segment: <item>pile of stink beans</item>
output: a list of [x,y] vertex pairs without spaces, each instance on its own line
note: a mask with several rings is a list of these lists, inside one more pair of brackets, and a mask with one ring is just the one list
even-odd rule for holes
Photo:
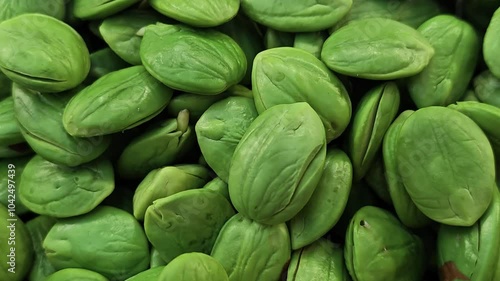
[[0,281],[500,281],[500,0],[0,0]]

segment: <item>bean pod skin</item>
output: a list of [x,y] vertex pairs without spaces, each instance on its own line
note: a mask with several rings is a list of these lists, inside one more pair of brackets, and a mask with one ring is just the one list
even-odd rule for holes
[[239,45],[230,37],[218,31],[209,29],[205,30],[194,29],[188,26],[157,23],[146,27],[140,49],[141,62],[150,74],[170,88],[187,92],[208,95],[218,95],[242,80],[246,72],[247,62],[245,54]]
[[332,242],[326,239],[320,238],[310,245],[293,252],[288,270],[287,281],[308,281],[312,280],[317,281],[352,281],[345,265],[343,248],[339,245]]
[[420,26],[418,30],[429,42],[435,51],[434,55],[427,66],[422,72],[411,78],[408,84],[410,95],[418,108],[429,106],[446,106],[458,100],[464,93],[473,75],[476,63],[478,59],[480,47],[480,42],[478,34],[472,25],[454,16],[446,15],[440,15],[430,19]]
[[64,110],[63,117],[64,128],[73,136],[88,137],[110,134],[132,128],[145,122],[157,115],[166,107],[172,96],[172,90],[166,87],[150,75],[143,66],[134,66],[107,74],[79,92],[70,100]]
[[348,93],[341,81],[318,59],[308,52],[293,47],[281,47],[263,51],[257,55],[253,64],[252,79],[252,86],[256,109],[260,113],[275,105],[280,104],[299,102],[308,102],[318,114],[324,124],[327,141],[330,142],[340,136],[345,130],[351,119],[351,103]]
[[271,281],[278,280],[282,270],[291,256],[290,239],[286,224],[264,225],[246,218],[240,214],[236,214],[226,222],[219,234],[212,250],[211,254],[215,259],[221,263],[228,274],[230,281],[237,281],[241,280],[252,281]]
[[239,0],[221,0],[209,1],[199,0],[191,1],[175,0],[171,1],[151,0],[149,2],[152,7],[159,12],[171,18],[192,26],[203,27],[212,27],[220,25],[230,20],[235,17],[239,9]]
[[249,218],[265,224],[277,224],[285,222],[295,216],[305,205],[313,193],[320,178],[326,155],[326,140],[324,128],[320,118],[307,103],[300,103],[277,105],[265,111],[254,120],[237,146],[232,159],[229,175],[229,191],[232,203],[237,210]]
[[498,78],[500,78],[500,59],[498,51],[500,48],[500,8],[498,8],[493,15],[486,31],[483,43],[483,53],[485,61],[488,67],[493,74]]
[[406,188],[398,171],[397,162],[397,158],[400,157],[396,152],[396,147],[401,127],[409,116],[415,112],[411,110],[407,110],[403,112],[396,118],[388,129],[384,137],[383,144],[383,158],[385,169],[385,176],[390,197],[399,220],[406,226],[415,228],[422,227],[429,224],[431,220],[421,212],[412,200],[406,189]]
[[296,250],[308,245],[319,239],[329,231],[337,222],[342,214],[347,203],[352,184],[353,170],[351,162],[346,153],[339,149],[332,149],[327,151],[324,167],[321,178],[310,200],[299,213],[288,222],[292,245],[292,249]]
[[[123,280],[147,269],[149,262],[149,245],[145,234],[141,226],[130,213],[114,207],[106,206],[99,206],[91,212],[84,215],[60,220],[51,228],[43,242],[43,247],[48,259],[57,271],[66,268],[83,268],[97,272],[112,280]],[[107,230],[112,229],[120,235],[109,236]],[[90,244],[87,239],[89,235],[94,238]],[[97,259],[101,263],[95,263]]]
[[79,280],[98,281],[109,281],[106,277],[98,273],[89,270],[78,268],[67,268],[58,271],[48,276],[45,280],[50,281],[59,281],[81,279]]
[[[0,222],[0,281],[438,281],[500,281],[500,0],[0,0]],[[12,254],[14,245],[16,265],[14,275]]]
[[401,281],[422,280],[424,265],[424,251],[423,244],[419,237],[404,228],[400,222],[389,212],[383,209],[372,206],[365,206],[358,210],[352,218],[346,234],[346,240],[344,256],[345,256],[347,268],[354,281],[374,281],[378,280],[393,281]]
[[321,58],[328,67],[336,72],[350,76],[374,80],[388,80],[409,77],[419,73],[427,66],[435,51],[428,41],[416,30],[406,25],[393,20],[381,18],[369,18],[354,21],[331,34],[324,44],[321,54]]
[[[111,141],[109,136],[97,136],[92,138],[76,137],[69,134],[64,128],[63,113],[70,99],[75,96],[77,89],[68,92],[58,93],[43,93],[32,91],[15,84],[12,88],[12,95],[14,98],[14,108],[17,121],[23,137],[34,151],[39,155],[53,163],[73,167],[92,161],[102,155],[109,146]],[[32,122],[34,117],[39,122]]]
[[199,147],[204,156],[205,160],[218,176],[227,182],[229,177],[230,166],[232,157],[237,146],[249,126],[258,115],[253,99],[242,97],[229,97],[214,104],[207,109],[196,124],[195,129]]
[[0,70],[13,81],[29,89],[42,92],[60,92],[72,89],[80,84],[86,77],[90,69],[90,55],[87,47],[82,37],[72,27],[61,21],[43,14],[32,13],[30,14],[23,14],[2,22],[0,28]]
[[[30,235],[26,226],[15,214],[8,210],[6,206],[0,204],[0,217],[1,221],[0,226],[0,239],[5,242],[0,247],[2,253],[6,253],[0,257],[1,264],[0,271],[0,276],[1,280],[6,280],[19,281],[24,280],[24,276],[29,272],[33,262],[33,244]],[[9,245],[8,242],[12,232],[16,236],[15,245]],[[14,262],[16,266],[12,267],[10,263],[11,259],[8,255],[15,256]],[[8,219],[15,219],[14,223]],[[13,272],[9,269],[14,268]]]
[[[144,219],[144,224],[145,232],[150,242],[158,251],[160,255],[167,263],[171,261],[184,253],[195,252],[209,253],[213,246],[220,230],[226,221],[234,215],[234,210],[228,201],[221,195],[215,192],[203,189],[194,189],[178,193],[156,200],[147,208]],[[179,215],[183,218],[179,220]]]
[[500,108],[495,106],[483,103],[475,102],[457,102],[456,104],[452,104],[447,107],[458,111],[462,113],[470,118],[481,128],[488,138],[495,154],[497,159],[500,155],[500,130],[497,129],[500,127]]
[[396,146],[397,162],[398,169],[405,187],[416,206],[427,216],[435,221],[446,224],[458,226],[471,226],[481,217],[490,204],[495,185],[495,163],[492,148],[486,136],[477,124],[468,117],[461,113],[445,107],[427,107],[416,111],[406,119],[401,128]]
[[168,281],[172,280],[187,281],[201,280],[212,281],[227,281],[229,280],[226,272],[221,264],[217,260],[210,256],[202,253],[187,253],[179,256],[166,265],[157,279],[159,281]]
[[289,32],[308,32],[319,31],[331,27],[343,17],[350,10],[353,0],[333,0],[319,1],[307,0],[295,0],[291,1],[283,0],[241,0],[241,8],[251,19],[264,25],[280,31]]
[[354,175],[354,180],[357,181],[364,177],[375,159],[376,154],[380,149],[384,135],[395,117],[399,108],[400,100],[400,96],[397,84],[389,82],[376,87],[372,89],[362,97],[355,112],[351,128],[348,134],[348,153],[353,163]]
[[33,245],[34,251],[34,255],[33,264],[29,273],[29,279],[35,281],[39,281],[44,280],[50,275],[56,271],[52,264],[48,260],[45,252],[43,248],[43,242],[47,234],[53,226],[57,221],[55,218],[47,216],[38,216],[35,218],[30,220],[26,223],[26,227],[31,238]]
[[500,231],[500,194],[498,190],[495,190],[491,205],[480,220],[472,226],[468,227],[460,227],[445,225],[441,225],[438,234],[437,240],[438,258],[439,256],[438,264],[440,271],[441,278],[444,280],[452,280],[455,278],[465,280],[495,280],[495,269],[498,265],[499,256],[500,238],[497,231]]

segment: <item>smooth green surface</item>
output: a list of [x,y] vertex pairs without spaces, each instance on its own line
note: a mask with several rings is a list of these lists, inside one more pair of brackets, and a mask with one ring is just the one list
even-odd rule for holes
[[166,110],[171,117],[178,116],[181,111],[186,109],[189,113],[189,120],[191,124],[195,124],[209,107],[218,101],[223,99],[227,97],[225,93],[217,95],[203,95],[187,93],[180,93],[182,94],[174,95],[173,97],[167,106]]
[[496,269],[493,275],[493,280],[498,280],[496,279],[500,278],[500,258],[496,266]]
[[341,81],[318,59],[306,51],[296,48],[281,47],[263,51],[257,55],[253,64],[252,83],[256,109],[260,114],[273,106],[280,104],[287,104],[299,102],[307,102],[319,115],[324,125],[326,137],[328,142],[340,136],[349,123],[351,116],[351,103],[348,93]]
[[[0,204],[0,242],[1,240],[0,249],[2,254],[0,257],[0,280],[19,281],[23,281],[25,276],[27,275],[33,263],[33,245],[29,234],[25,224],[23,222],[15,213],[15,204],[13,208]],[[12,218],[12,221],[7,220]]]
[[500,79],[500,57],[498,51],[500,48],[500,6],[493,15],[486,31],[483,43],[483,53],[484,59],[489,69],[496,77]]
[[89,212],[102,202],[107,196],[111,194],[115,187],[113,168],[111,162],[106,159],[100,159],[74,167],[68,167],[55,164],[48,161],[39,156],[34,156],[27,164],[21,177],[21,184],[18,184],[19,194],[19,198],[28,209],[35,213],[58,218],[71,217],[81,215]]
[[135,66],[112,72],[102,77],[76,94],[68,103],[64,109],[63,120],[64,127],[69,134],[73,136],[86,137],[99,136],[118,132],[138,126],[154,117],[164,109],[172,97],[172,90],[163,85],[146,71],[143,66]]
[[329,28],[339,21],[342,17],[346,15],[352,4],[352,0],[326,0],[322,1],[308,0],[241,0],[241,10],[253,20],[261,24],[277,30],[288,32],[305,32],[318,31]]
[[197,122],[195,128],[198,144],[206,162],[213,169],[217,175],[227,182],[229,177],[230,164],[235,150],[238,144],[250,125],[258,115],[253,99],[242,97],[229,97],[210,106]]
[[[497,128],[500,128],[500,107],[496,107],[488,104],[475,102],[458,102],[454,104],[447,106],[452,109],[456,110],[464,114],[470,118],[481,128],[488,138],[495,154],[500,156],[500,130]],[[497,175],[498,178],[500,175]]]
[[185,190],[200,188],[209,180],[209,170],[202,166],[192,164],[188,165],[169,166],[153,170],[143,179],[135,191],[133,200],[134,210],[134,216],[139,220],[143,220],[147,209],[155,200],[167,197]]
[[[19,124],[24,138],[33,150],[42,157],[54,163],[73,167],[93,160],[103,154],[110,144],[110,138],[106,136],[100,136],[89,138],[75,137],[70,135],[65,129],[63,123],[63,112],[67,105],[69,100],[76,94],[71,92],[43,94],[35,91],[31,91],[14,84],[13,88],[13,92],[15,116]],[[37,123],[32,121],[37,119]]]
[[401,127],[409,116],[415,112],[411,110],[405,110],[396,118],[388,129],[383,140],[383,159],[385,170],[385,176],[389,194],[395,210],[396,214],[401,222],[408,227],[422,227],[430,223],[430,219],[421,212],[412,200],[405,187],[397,166],[397,159],[402,156],[396,154],[396,146]]
[[278,224],[287,221],[296,215],[307,203],[320,179],[324,164],[326,153],[326,140],[324,128],[320,118],[308,104],[304,102],[277,105],[265,111],[256,118],[248,128],[237,146],[232,159],[229,174],[229,190],[231,201],[238,212],[258,222],[266,224]]
[[125,280],[128,281],[152,281],[152,280],[156,281],[159,277],[164,268],[164,266],[160,266],[143,271]]
[[222,180],[222,179],[218,177],[216,178],[215,178],[206,184],[203,188],[211,191],[216,192],[222,195],[229,201],[230,201],[230,199],[228,187],[227,183]]
[[495,184],[495,164],[492,148],[486,136],[478,125],[469,118],[461,113],[445,107],[427,107],[416,111],[406,119],[400,130],[396,146],[395,153],[398,157],[396,161],[403,183],[416,206],[427,216],[437,222],[458,226],[471,226],[483,215],[491,201]]
[[[21,177],[25,167],[28,162],[33,156],[25,156],[23,157],[17,157],[5,159],[0,159],[0,175],[6,175],[1,177],[0,178],[0,203],[7,207],[9,199],[13,199],[15,196],[16,212],[17,215],[22,215],[28,213],[29,211],[19,199],[19,188],[15,188],[13,196],[9,193],[9,179],[11,185],[14,180],[14,187],[18,187],[21,182]],[[9,169],[9,164],[14,165],[10,167],[14,169]],[[13,171],[9,175],[9,170]]]
[[201,0],[192,0],[188,1],[182,0],[150,0],[149,2],[152,7],[159,12],[169,17],[177,20],[188,25],[199,27],[212,27],[220,25],[230,20],[237,15],[240,5],[240,0],[213,0],[209,1]]
[[500,79],[493,75],[491,71],[487,70],[478,74],[473,80],[474,90],[477,97],[481,102],[489,104],[500,108]]
[[425,69],[420,73],[410,79],[408,86],[410,95],[418,108],[430,106],[445,106],[457,101],[463,96],[468,85],[473,75],[478,58],[480,49],[480,41],[479,36],[472,25],[454,16],[448,15],[440,15],[430,19],[420,26],[418,30],[429,42],[436,52]]
[[44,240],[43,247],[50,262],[57,270],[68,268],[82,268],[97,272],[112,280],[123,280],[147,269],[149,265],[149,246],[145,233],[140,225],[131,214],[117,208],[105,206],[100,206],[91,212],[81,216],[59,220],[51,229]]
[[77,18],[83,20],[100,19],[105,18],[112,15],[117,13],[131,6],[140,1],[141,0],[73,0],[72,2],[71,9],[72,15]]
[[146,234],[150,242],[158,251],[161,257],[168,263],[180,255],[185,253],[194,252],[210,253],[219,232],[223,225],[230,217],[234,215],[234,211],[231,205],[222,195],[208,190],[199,189],[197,190],[186,190],[155,201],[146,211],[144,222],[144,226]]
[[228,275],[230,281],[236,281],[240,280],[251,281],[269,281],[278,280],[285,265],[291,256],[290,240],[287,228],[284,223],[272,225],[263,225],[246,218],[240,214],[237,214],[225,223],[218,236],[215,244],[211,252],[211,256],[221,263]]
[[154,23],[165,21],[165,18],[159,14],[152,11],[138,10],[129,10],[105,19],[102,22],[99,26],[99,33],[111,49],[121,58],[128,63],[134,65],[141,65],[141,60],[139,52],[142,39],[142,36],[139,31],[142,28]]
[[346,236],[346,241],[344,253],[347,267],[350,274],[354,281],[373,281],[377,280],[392,281],[408,281],[413,280],[418,281],[422,280],[425,258],[423,244],[420,238],[408,231],[390,212],[380,208],[371,206],[365,206],[356,212],[352,218]]
[[308,246],[293,252],[288,270],[287,281],[350,281],[351,279],[345,265],[344,258],[343,249],[341,245],[335,244],[328,240],[323,238],[320,238],[312,244]]
[[54,273],[47,277],[46,281],[108,281],[109,279],[98,273],[89,270],[78,268],[67,268],[58,271]]
[[33,264],[31,268],[28,276],[30,281],[44,281],[50,275],[56,271],[47,258],[45,252],[43,248],[43,242],[47,234],[55,223],[56,223],[56,219],[48,216],[38,216],[31,220],[26,223],[26,227],[32,241],[34,251]]
[[395,20],[415,28],[417,28],[427,20],[439,14],[441,10],[438,3],[440,1],[430,0],[394,0],[389,2],[386,0],[353,0],[352,6],[347,15],[341,19],[337,26],[343,26],[355,20],[370,18],[385,18]]
[[351,128],[348,134],[348,150],[347,152],[351,159],[354,171],[354,180],[357,181],[364,177],[369,168],[374,161],[376,156],[382,145],[383,138],[388,128],[396,116],[400,103],[400,96],[398,86],[394,83],[388,82],[369,90],[361,99],[355,111]]
[[302,33],[298,33],[295,35],[293,47],[301,49],[306,51],[310,53],[316,57],[316,58],[320,59],[323,44],[327,37],[327,33],[326,35],[325,32],[306,32]]
[[322,61],[332,70],[345,75],[372,80],[390,80],[408,77],[418,74],[428,65],[435,52],[427,39],[416,30],[404,24],[393,20],[381,18],[370,18],[354,21],[336,31],[325,41],[321,54]]
[[[161,267],[165,266],[167,264],[160,255],[158,251],[153,247],[152,246],[150,253],[151,253],[150,260],[150,269],[154,268]],[[158,275],[160,274],[159,272]]]
[[296,250],[312,243],[328,232],[337,222],[342,214],[347,203],[351,189],[353,174],[352,165],[350,160],[346,153],[339,149],[332,149],[327,151],[325,162],[321,178],[313,194],[308,202],[300,212],[289,221],[289,227],[292,246],[292,249]]
[[65,5],[67,1],[63,0],[47,0],[43,1],[35,0],[18,0],[14,1],[10,0],[0,0],[0,22],[14,17],[22,14],[29,13],[38,13],[48,15],[60,20],[64,19],[66,13],[66,9]]
[[0,146],[7,146],[15,144],[24,142],[24,139],[19,128],[15,115],[14,104],[14,100],[12,96],[8,96],[0,101],[0,124],[3,124],[0,128]]
[[232,38],[220,32],[209,29],[196,29],[183,25],[171,25],[158,23],[146,27],[140,49],[140,54],[143,65],[156,79],[173,89],[193,93],[211,95],[220,94],[230,87],[240,82],[244,77],[247,67],[247,63],[245,53]]
[[243,85],[239,84],[231,87],[227,90],[227,94],[230,96],[238,96],[250,98],[253,98],[253,94],[252,90]]
[[85,79],[90,69],[90,56],[86,45],[81,36],[70,26],[61,21],[49,16],[40,14],[23,14],[0,23],[0,70],[13,81],[25,87],[42,92],[61,92],[75,87]]
[[[0,274],[0,281],[45,281],[50,274],[55,281],[160,281],[202,280],[259,281],[500,281],[500,229],[490,215],[497,204],[491,199],[500,186],[500,78],[496,72],[498,0],[41,0],[0,0],[0,87],[0,204],[15,205],[16,223],[25,222],[32,240],[33,258],[23,259],[22,234],[16,232],[16,269],[28,268],[23,278]],[[52,87],[53,77],[38,77],[39,73],[57,73],[82,82],[61,91],[50,91],[14,82],[1,71],[3,59],[31,72],[20,78]],[[2,267],[9,266],[4,259],[10,251],[7,238],[0,242]],[[79,60],[90,58],[88,74],[79,73]],[[77,45],[88,50],[75,56]],[[20,17],[25,17],[21,24],[11,24]],[[1,29],[11,21],[7,33]],[[76,70],[76,75],[60,65]]]
[[186,110],[182,110],[176,119],[167,119],[154,124],[147,131],[133,139],[123,150],[117,162],[117,168],[120,175],[125,178],[141,178],[147,175],[149,171],[172,164],[181,159],[188,151],[192,149],[196,143],[196,139],[193,128],[189,124],[189,114]]
[[173,260],[166,266],[165,266],[158,279],[158,281],[169,281],[173,280],[184,281],[196,281],[200,280],[209,281],[229,281],[228,277],[222,265],[215,259],[207,254],[199,253],[187,253],[179,256]]
[[494,280],[495,269],[498,264],[499,257],[500,237],[497,232],[500,230],[500,195],[498,191],[495,191],[493,200],[491,205],[484,215],[477,223],[469,227],[460,227],[444,225],[440,226],[437,238],[438,266],[442,272],[445,272],[444,277],[452,280],[452,278],[467,278],[471,280]]

